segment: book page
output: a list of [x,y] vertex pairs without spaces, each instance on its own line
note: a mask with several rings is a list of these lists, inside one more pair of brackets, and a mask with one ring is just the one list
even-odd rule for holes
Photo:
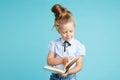
[[66,72],[66,71],[63,70],[55,67],[50,66],[46,66],[43,68],[50,70],[57,72],[62,73],[62,74]]

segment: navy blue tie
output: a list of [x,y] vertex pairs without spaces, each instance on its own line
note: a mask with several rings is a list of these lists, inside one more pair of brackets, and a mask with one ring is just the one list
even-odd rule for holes
[[66,41],[62,44],[64,44],[64,53],[66,51],[66,47],[71,46],[71,44],[67,41]]

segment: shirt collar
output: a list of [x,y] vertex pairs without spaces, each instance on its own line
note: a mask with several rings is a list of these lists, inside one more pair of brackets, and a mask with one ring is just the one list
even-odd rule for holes
[[[71,45],[74,40],[74,38],[73,38],[69,41],[68,41]],[[65,41],[62,37],[61,40],[62,45]]]

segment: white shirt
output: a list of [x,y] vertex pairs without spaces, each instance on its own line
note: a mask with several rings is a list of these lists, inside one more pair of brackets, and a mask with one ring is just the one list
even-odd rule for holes
[[[74,39],[72,39],[68,42],[72,45],[71,46],[67,46],[66,49],[65,53],[64,50],[64,45],[63,47],[64,40],[61,38],[58,39],[54,41],[51,41],[49,45],[49,50],[50,52],[54,52],[55,53],[55,57],[78,57],[76,56],[80,55],[84,56],[85,54],[85,49],[84,45],[77,40],[73,38]],[[57,67],[61,69],[64,69],[64,65],[63,64],[59,64],[59,65],[54,66]],[[73,67],[76,65],[74,64],[72,67]]]

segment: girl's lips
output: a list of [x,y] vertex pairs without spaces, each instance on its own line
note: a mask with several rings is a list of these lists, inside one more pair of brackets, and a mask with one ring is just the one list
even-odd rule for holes
[[66,38],[66,40],[70,40],[72,38]]

